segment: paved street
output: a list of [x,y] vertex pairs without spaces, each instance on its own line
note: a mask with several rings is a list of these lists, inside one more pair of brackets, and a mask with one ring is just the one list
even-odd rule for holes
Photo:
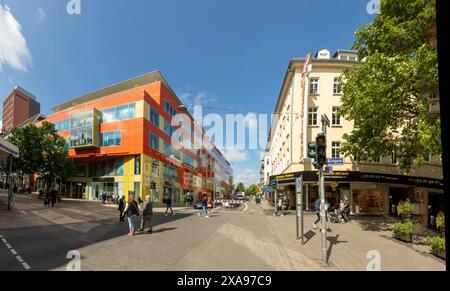
[[63,201],[54,208],[44,208],[35,197],[18,196],[15,209],[9,213],[5,211],[6,196],[0,193],[0,270],[66,270],[68,251],[75,250],[81,252],[81,270],[199,270],[203,271],[238,270],[365,270],[369,260],[365,257],[370,250],[380,250],[382,270],[446,270],[443,261],[428,255],[425,248],[414,248],[393,240],[385,222],[363,217],[346,225],[332,225],[333,231],[330,235],[330,267],[321,268],[320,232],[310,230],[314,215],[308,214],[305,220],[309,239],[304,247],[295,240],[295,216],[274,217],[269,206],[250,203],[235,210],[218,209],[208,218],[198,217],[192,208],[176,208],[176,216],[166,216],[162,214],[163,209],[156,209],[154,235],[143,234],[132,238],[126,236],[128,229],[127,224],[118,222],[118,213],[116,209],[93,202]]

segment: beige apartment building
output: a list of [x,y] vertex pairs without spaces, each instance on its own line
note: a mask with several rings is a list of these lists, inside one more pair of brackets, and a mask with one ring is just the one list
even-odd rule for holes
[[[279,117],[273,122],[261,168],[261,182],[267,185],[274,179],[278,180],[277,195],[290,197],[291,207],[295,207],[295,178],[303,176],[303,189],[306,210],[313,210],[315,201],[318,196],[318,173],[308,155],[308,143],[314,142],[317,135],[322,132],[321,116],[326,114],[331,124],[327,131],[327,156],[335,164],[331,165],[333,171],[326,174],[326,198],[334,208],[344,196],[348,197],[356,214],[387,214],[396,212],[394,206],[401,200],[408,198],[415,204],[415,215],[422,215],[424,222],[444,207],[442,162],[440,157],[430,157],[428,162],[421,167],[415,167],[409,176],[398,167],[395,155],[380,158],[372,163],[356,161],[351,157],[344,157],[340,152],[344,134],[352,131],[354,123],[339,116],[341,97],[339,79],[344,69],[353,67],[359,63],[356,52],[347,50],[339,50],[333,56],[326,48],[314,54],[301,59],[292,59],[289,63],[275,110]],[[439,114],[439,103],[430,108],[430,113]],[[272,202],[275,194],[271,193],[269,198]]]

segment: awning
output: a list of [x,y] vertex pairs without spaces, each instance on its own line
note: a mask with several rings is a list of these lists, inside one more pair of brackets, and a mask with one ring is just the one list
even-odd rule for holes
[[19,149],[15,146],[2,138],[0,138],[0,161],[4,161],[9,157],[7,156],[13,155],[13,157],[18,158],[19,156]]

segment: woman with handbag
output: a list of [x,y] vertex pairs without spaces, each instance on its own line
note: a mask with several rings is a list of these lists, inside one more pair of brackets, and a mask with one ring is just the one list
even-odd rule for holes
[[133,237],[135,234],[135,222],[137,218],[139,215],[139,208],[134,195],[129,195],[129,200],[124,211],[127,215],[129,226],[130,231],[128,234],[129,237]]

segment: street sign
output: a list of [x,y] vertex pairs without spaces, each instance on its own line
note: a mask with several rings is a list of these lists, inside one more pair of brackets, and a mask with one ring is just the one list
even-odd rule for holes
[[[304,229],[303,208],[303,178],[302,176],[296,179],[296,223],[297,239],[298,241],[301,237],[302,246],[304,243]],[[299,217],[301,221],[299,223]]]
[[297,178],[296,181],[296,185],[297,193],[300,193],[302,190],[302,178]]
[[333,165],[340,165],[344,164],[344,159],[342,158],[330,158],[332,159],[328,159],[328,164]]

